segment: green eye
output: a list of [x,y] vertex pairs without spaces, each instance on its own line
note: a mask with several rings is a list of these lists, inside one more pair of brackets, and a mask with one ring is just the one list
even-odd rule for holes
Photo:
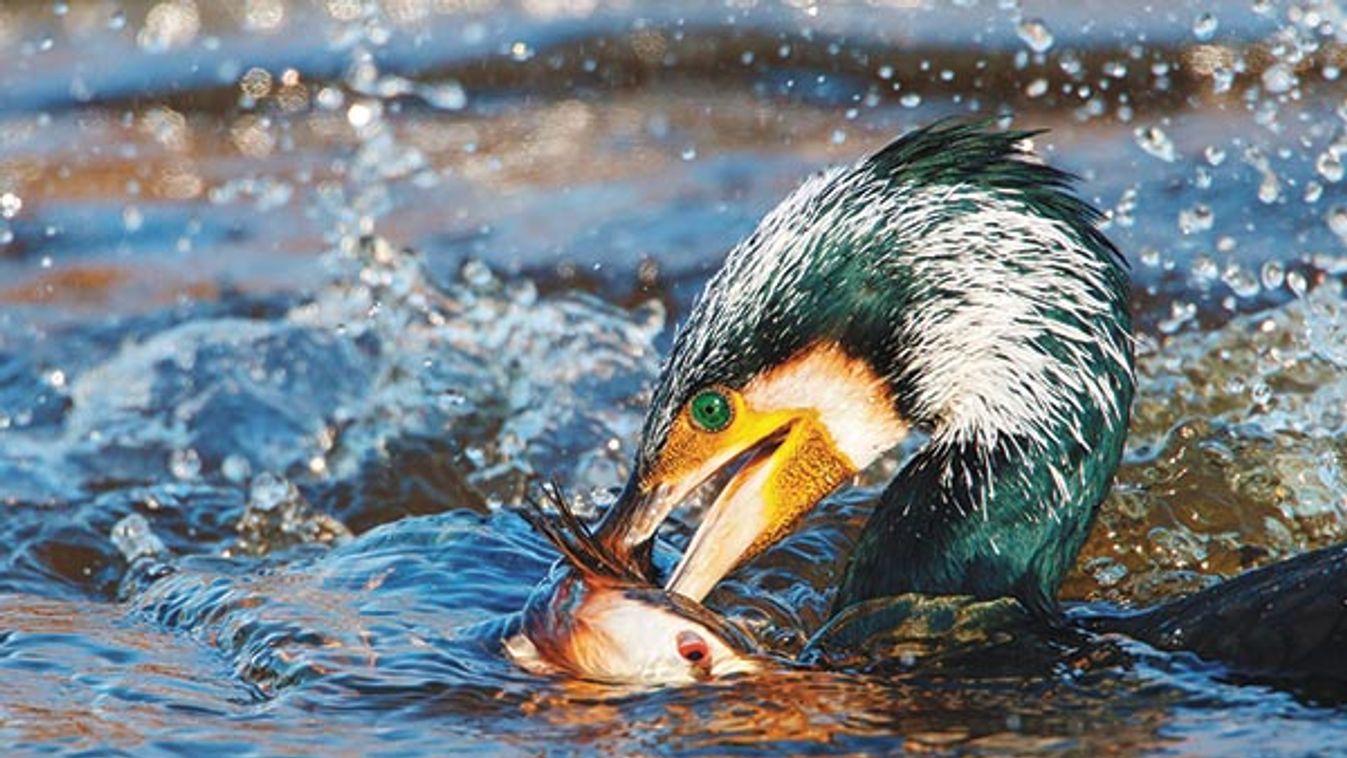
[[695,425],[705,431],[712,432],[718,432],[729,426],[733,419],[733,408],[729,400],[724,393],[718,390],[703,390],[695,395],[689,403],[689,412],[691,419]]

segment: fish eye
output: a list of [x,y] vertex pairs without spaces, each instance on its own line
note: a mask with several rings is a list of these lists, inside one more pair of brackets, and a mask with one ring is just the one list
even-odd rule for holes
[[704,665],[709,662],[710,649],[705,639],[695,632],[689,630],[679,631],[676,639],[678,652],[681,657],[693,664]]
[[689,401],[688,408],[689,415],[694,425],[704,431],[711,432],[719,432],[728,427],[734,418],[734,411],[731,403],[725,392],[719,389],[707,389],[699,392]]

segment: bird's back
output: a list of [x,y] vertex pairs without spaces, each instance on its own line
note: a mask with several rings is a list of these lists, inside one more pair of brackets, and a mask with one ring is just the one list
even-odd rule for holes
[[1122,633],[1164,650],[1184,650],[1252,673],[1347,681],[1347,543],[1313,551],[1282,562],[1255,569],[1194,594],[1127,616],[1086,615],[1079,620],[1092,631]]

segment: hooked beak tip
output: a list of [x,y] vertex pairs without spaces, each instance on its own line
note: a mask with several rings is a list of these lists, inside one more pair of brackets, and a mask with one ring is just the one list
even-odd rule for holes
[[609,508],[597,530],[596,536],[609,548],[620,553],[630,552],[651,539],[659,526],[676,504],[668,498],[669,488],[663,485],[657,486],[649,491],[642,491],[634,474],[618,496],[617,501]]

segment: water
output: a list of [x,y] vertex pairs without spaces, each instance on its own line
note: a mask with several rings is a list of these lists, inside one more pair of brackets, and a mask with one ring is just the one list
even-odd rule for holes
[[[1337,752],[1347,734],[1339,694],[1252,682],[1214,665],[1120,641],[952,669],[920,664],[882,675],[795,666],[791,661],[826,614],[839,562],[896,459],[882,463],[812,517],[807,528],[722,585],[707,601],[752,631],[777,659],[767,674],[718,685],[649,692],[539,679],[515,669],[492,647],[491,623],[520,607],[555,555],[514,512],[531,481],[555,476],[591,516],[623,481],[668,331],[729,246],[809,171],[868,152],[903,130],[946,114],[1013,115],[1015,125],[1051,128],[1036,144],[1053,162],[1077,173],[1134,268],[1140,384],[1129,450],[1113,494],[1065,591],[1068,599],[1146,605],[1347,536],[1347,325],[1341,172],[1347,92],[1338,67],[1344,13],[1334,3],[1181,3],[1151,12],[1117,3],[890,5],[741,2],[642,7],[594,2],[246,2],[162,1],[7,4],[0,18],[0,508],[1,735],[13,751],[429,754],[480,746],[506,753],[586,749],[629,752],[929,751],[1028,754],[1124,751],[1193,754]],[[175,573],[128,566],[117,543],[132,553],[172,553]],[[680,521],[665,536],[674,547],[689,534]]]

